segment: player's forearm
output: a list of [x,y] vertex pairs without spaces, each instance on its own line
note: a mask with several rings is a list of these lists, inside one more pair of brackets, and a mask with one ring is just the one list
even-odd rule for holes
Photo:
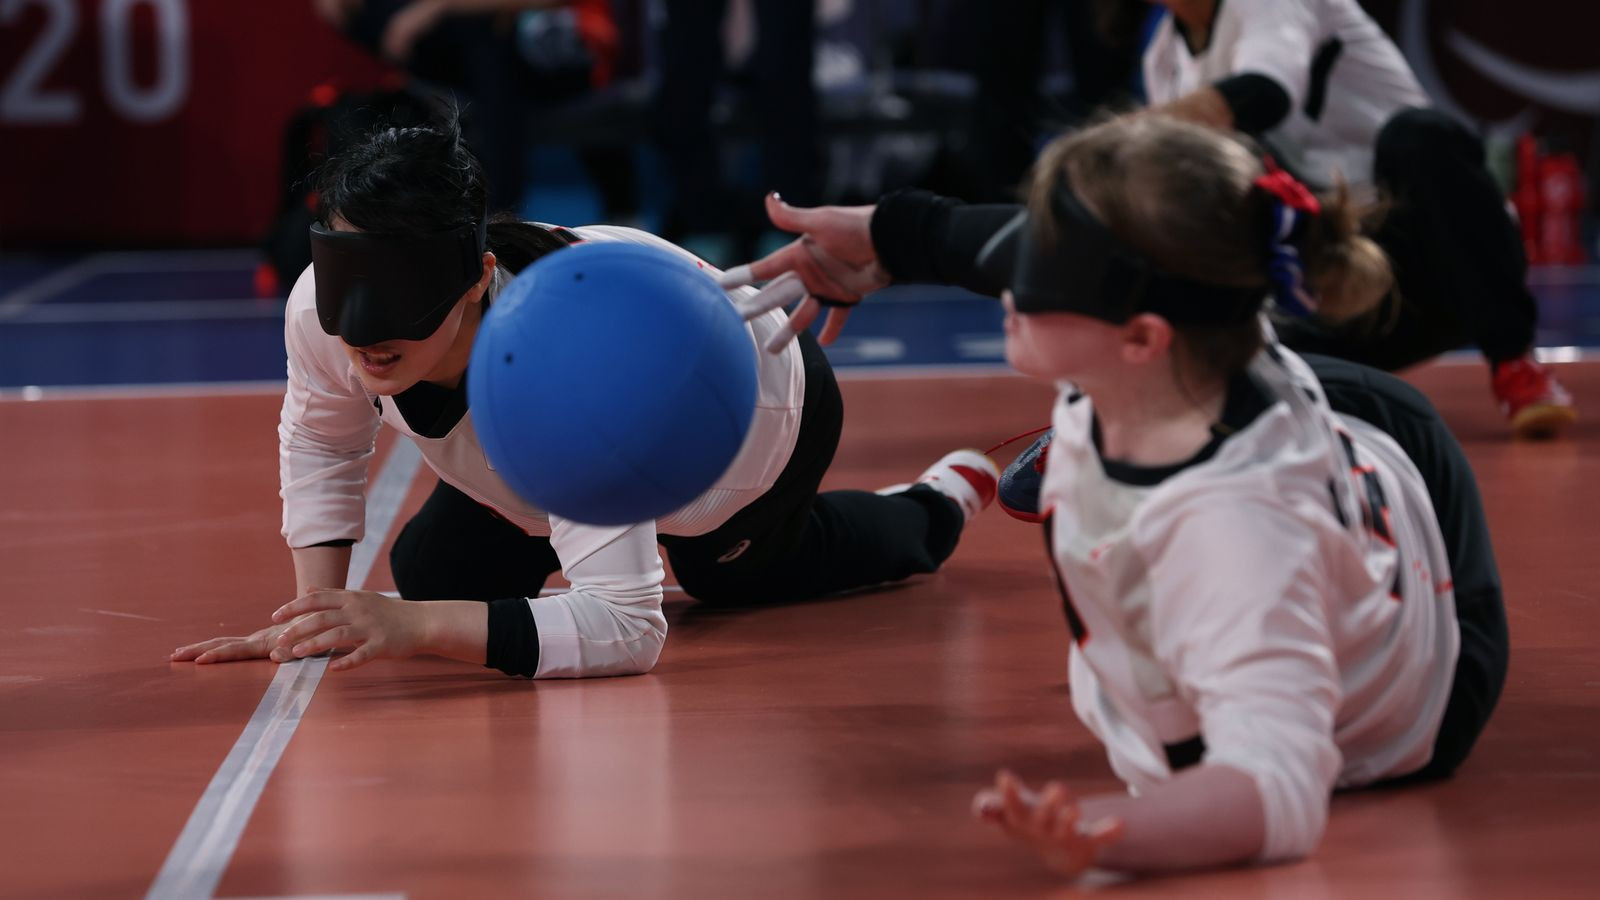
[[351,546],[315,546],[293,549],[292,553],[296,578],[296,596],[304,595],[314,588],[337,589],[346,587],[352,550]]
[[988,274],[978,269],[975,262],[988,240],[1024,208],[1019,204],[968,204],[920,190],[899,190],[883,197],[873,212],[871,230],[873,245],[881,264],[898,283],[916,282],[958,285],[983,295],[998,296],[1006,285],[992,282]]
[[421,643],[418,652],[483,665],[486,661],[488,625],[488,604],[474,601],[428,601],[415,603],[415,608],[422,616],[423,627]]
[[1107,817],[1119,818],[1127,825],[1123,838],[1101,852],[1097,867],[1121,871],[1148,872],[1212,867],[1250,862],[1260,855],[1264,840],[1264,812],[1259,792],[1251,776],[1230,766],[1201,764],[1137,798],[1124,795],[1104,795],[1086,798],[1081,802],[1083,823],[1093,823]]

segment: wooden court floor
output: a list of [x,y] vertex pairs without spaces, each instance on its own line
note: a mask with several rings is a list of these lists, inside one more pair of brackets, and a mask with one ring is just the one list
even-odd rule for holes
[[[1072,717],[1065,683],[1066,631],[1037,530],[991,510],[975,522],[943,572],[894,589],[793,606],[711,613],[673,595],[668,649],[650,676],[538,684],[443,660],[387,661],[323,678],[252,810],[235,796],[222,806],[242,822],[235,849],[210,847],[221,876],[197,894],[230,897],[371,895],[419,897],[1034,897],[1070,893],[1032,860],[968,818],[969,798],[1004,764],[1030,779],[1062,777],[1084,792],[1116,788],[1101,751]],[[177,644],[257,628],[293,588],[276,500],[275,395],[0,399],[0,897],[40,898],[145,896],[278,668],[266,661],[199,667],[166,661]],[[1481,480],[1507,588],[1515,648],[1502,707],[1473,757],[1453,782],[1419,789],[1337,796],[1325,842],[1310,861],[1284,866],[1099,886],[1117,897],[1595,897],[1600,879],[1600,378],[1600,363],[1559,367],[1589,416],[1567,440],[1541,445],[1511,443],[1489,404],[1481,366],[1438,365],[1413,374],[1457,428]],[[829,486],[872,487],[905,479],[950,447],[988,443],[1043,422],[1050,394],[1020,379],[997,377],[847,381],[847,430]],[[390,586],[381,560],[367,586]],[[417,477],[401,515],[429,485]]]

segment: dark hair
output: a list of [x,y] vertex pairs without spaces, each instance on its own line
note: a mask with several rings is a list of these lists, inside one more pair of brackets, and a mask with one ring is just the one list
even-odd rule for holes
[[[1085,205],[1119,238],[1169,272],[1206,283],[1261,288],[1264,299],[1269,291],[1268,263],[1272,222],[1272,202],[1253,182],[1265,172],[1262,161],[1246,144],[1212,129],[1154,113],[1116,118],[1055,141],[1040,154],[1029,190],[1029,206],[1051,234],[1051,196],[1060,179],[1066,179]],[[1360,231],[1356,215],[1342,186],[1332,196],[1322,197],[1322,210],[1298,243],[1308,283],[1317,297],[1316,318],[1335,326],[1368,316],[1393,285],[1393,275],[1383,251]],[[1242,369],[1261,347],[1261,328],[1252,320],[1237,325],[1175,327],[1181,352],[1193,362],[1213,372],[1228,376]]]
[[450,104],[427,123],[405,126],[381,124],[363,138],[349,142],[345,150],[325,163],[318,174],[317,219],[327,227],[336,215],[362,231],[387,234],[419,235],[454,229],[489,216],[487,246],[508,271],[517,271],[568,242],[547,229],[522,221],[511,213],[490,214],[487,206],[488,186],[483,166],[463,141],[459,110]]

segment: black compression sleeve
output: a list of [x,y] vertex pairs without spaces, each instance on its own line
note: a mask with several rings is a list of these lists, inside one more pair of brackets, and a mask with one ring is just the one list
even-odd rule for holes
[[1258,73],[1247,73],[1224,78],[1212,86],[1221,94],[1232,114],[1236,130],[1251,135],[1258,135],[1280,124],[1289,114],[1291,103],[1287,90],[1276,80]]
[[540,654],[537,628],[528,600],[521,598],[506,598],[492,601],[488,604],[486,667],[495,668],[509,675],[531,677],[537,673]]
[[871,237],[880,262],[897,283],[917,282],[955,285],[996,297],[1007,285],[993,283],[977,270],[974,262],[987,240],[1023,208],[1013,204],[971,205],[926,191],[909,189],[890,193],[879,201],[871,222]]
[[[334,539],[310,545],[307,547],[326,547],[343,548],[353,546],[356,542],[352,539]],[[305,548],[294,548],[297,549],[307,549]]]

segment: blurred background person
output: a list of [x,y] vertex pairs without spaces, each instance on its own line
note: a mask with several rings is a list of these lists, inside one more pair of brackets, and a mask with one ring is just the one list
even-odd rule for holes
[[[1527,264],[1520,232],[1507,213],[1503,192],[1488,171],[1482,139],[1451,115],[1435,109],[1398,48],[1354,0],[1156,0],[1170,11],[1157,27],[1143,57],[1144,83],[1151,108],[1191,121],[1253,135],[1289,170],[1320,191],[1348,187],[1358,196],[1383,201],[1372,235],[1394,262],[1398,284],[1370,322],[1333,329],[1301,319],[1282,322],[1281,335],[1289,346],[1394,370],[1473,342],[1488,361],[1492,393],[1518,436],[1545,437],[1560,431],[1576,418],[1571,396],[1532,354],[1539,308],[1527,284]],[[1125,6],[1144,5],[1141,0],[1112,0]]]
[[[951,191],[974,202],[1012,202],[1042,143],[1086,119],[1099,109],[1129,107],[1136,102],[1141,30],[1151,10],[1117,6],[1105,9],[1094,0],[1010,0],[984,5],[972,22],[976,29],[976,95],[971,116],[970,142],[963,169]],[[1059,38],[1065,46],[1064,73],[1068,80],[1065,93],[1045,92],[1051,44]]]
[[750,99],[744,106],[753,118],[760,150],[761,185],[741,190],[725,176],[721,137],[712,118],[720,87],[729,78],[724,27],[730,11],[730,0],[662,0],[662,19],[658,40],[659,85],[652,122],[666,171],[668,197],[661,233],[718,264],[751,254],[755,234],[765,228],[760,200],[765,188],[807,203],[816,201],[821,183],[818,100],[814,80],[817,0],[734,0],[735,5],[749,5],[754,27],[754,45],[743,66]]
[[[433,87],[458,93],[465,101],[468,137],[488,171],[492,208],[519,209],[529,183],[529,120],[536,110],[581,97],[612,82],[621,38],[610,0],[312,0],[319,15],[355,43]],[[636,212],[632,156],[621,148],[581,147],[580,158],[601,196],[604,215],[608,220],[626,219]]]

